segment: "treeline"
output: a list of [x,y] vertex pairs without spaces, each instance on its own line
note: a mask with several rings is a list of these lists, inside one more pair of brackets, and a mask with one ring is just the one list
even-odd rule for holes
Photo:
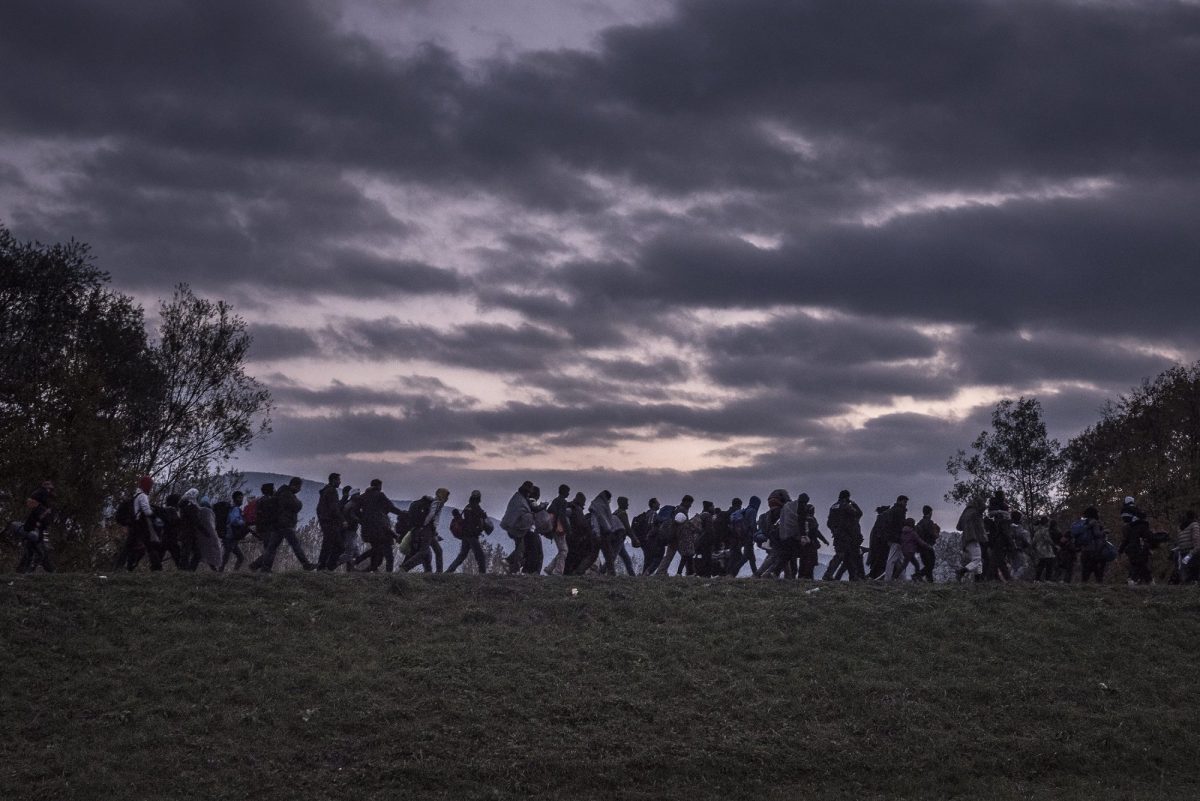
[[270,393],[244,370],[250,339],[245,323],[226,303],[198,297],[185,285],[178,286],[171,297],[160,302],[156,323],[150,331],[143,309],[134,299],[110,288],[108,274],[94,266],[88,247],[78,242],[50,245],[17,241],[8,229],[0,225],[0,504],[5,520],[23,519],[26,496],[42,479],[53,478],[56,487],[55,526],[65,537],[59,561],[90,562],[96,533],[113,499],[126,495],[137,475],[152,475],[160,486],[208,485],[221,473],[230,457],[270,430]]
[[1150,517],[1157,530],[1175,531],[1188,510],[1200,511],[1200,363],[1170,369],[1103,406],[1098,421],[1063,445],[1048,436],[1040,403],[1035,397],[1001,401],[993,410],[991,430],[982,432],[967,451],[960,451],[949,459],[947,468],[955,483],[945,499],[958,504],[1003,488],[1021,511],[1034,517],[1045,515],[1066,524],[1088,506],[1096,506],[1106,526],[1117,532],[1123,499],[1132,496]]

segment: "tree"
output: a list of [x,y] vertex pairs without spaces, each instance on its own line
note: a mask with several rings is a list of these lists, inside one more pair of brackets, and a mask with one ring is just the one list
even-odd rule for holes
[[1200,508],[1200,379],[1200,363],[1189,366],[1176,366],[1105,406],[1100,421],[1070,441],[1065,452],[1068,467],[1066,473],[1067,495],[1076,506],[1098,505],[1102,512],[1117,508],[1125,495],[1135,496],[1146,511],[1169,525],[1188,508]]
[[147,350],[142,311],[131,299],[107,288],[108,275],[94,266],[88,246],[74,242],[49,246],[18,241],[0,225],[0,490],[10,499],[7,520],[21,514],[20,506],[33,487],[48,477],[56,483],[56,524],[83,546],[100,519],[107,501],[130,485],[133,475],[130,444],[138,439],[153,408],[140,382],[154,383],[156,367]]
[[159,377],[155,414],[138,447],[138,468],[164,486],[177,488],[209,482],[223,469],[233,455],[270,431],[270,391],[245,372],[245,360],[251,341],[244,321],[223,301],[212,301],[196,296],[186,284],[178,285],[171,299],[160,304],[159,341],[151,352]]
[[1054,514],[1059,508],[1065,462],[1059,442],[1048,436],[1042,414],[1041,403],[1035,398],[1022,397],[1016,400],[1006,399],[998,403],[992,412],[992,430],[982,432],[970,446],[974,452],[970,455],[961,450],[948,460],[947,470],[954,479],[954,485],[945,497],[949,502],[964,503],[972,497],[1003,488],[1026,514]]

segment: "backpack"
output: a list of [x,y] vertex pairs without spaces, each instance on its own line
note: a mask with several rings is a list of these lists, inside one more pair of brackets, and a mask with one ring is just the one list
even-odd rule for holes
[[277,499],[272,495],[264,495],[257,500],[256,509],[256,522],[259,527],[268,531],[259,532],[260,536],[269,532],[269,529],[273,528],[276,524],[277,508]]
[[1100,538],[1093,543],[1093,551],[1096,556],[1106,562],[1114,561],[1117,557],[1118,553],[1117,547],[1102,535]]
[[636,516],[631,522],[631,535],[636,547],[646,541],[651,529],[650,517],[652,513],[648,510]]
[[1071,524],[1070,529],[1071,538],[1077,549],[1081,548],[1089,544],[1091,536],[1090,527],[1086,518],[1080,518]]
[[715,543],[720,544],[725,543],[731,536],[733,531],[732,526],[732,515],[729,511],[721,510],[712,518],[711,531]]
[[243,520],[247,526],[254,526],[257,520],[257,504],[258,500],[256,497],[244,506],[243,511]]
[[533,516],[535,531],[538,534],[549,539],[553,539],[555,532],[555,524],[554,517],[547,510],[538,510]]
[[[462,531],[473,536],[479,536],[485,531],[491,534],[491,525],[481,507],[469,505],[462,510]],[[454,533],[453,522],[451,525],[451,532]]]
[[461,515],[455,515],[452,519],[449,529],[452,536],[461,540],[465,529],[465,523]]
[[[410,503],[408,510],[408,518],[407,525],[409,529],[422,526],[429,515],[432,507],[432,498],[429,496],[424,496]],[[436,527],[436,520],[434,524]]]
[[219,536],[224,536],[228,526],[228,519],[233,505],[227,501],[218,501],[212,508],[215,520],[216,531],[221,533]]
[[136,518],[135,519],[133,498],[126,498],[116,507],[114,518],[117,524],[127,528],[134,525]]

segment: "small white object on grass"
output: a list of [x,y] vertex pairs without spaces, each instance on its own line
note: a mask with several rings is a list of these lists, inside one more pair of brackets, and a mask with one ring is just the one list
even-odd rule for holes
[[571,595],[574,596],[578,596],[579,592],[579,588],[572,588],[571,591]]

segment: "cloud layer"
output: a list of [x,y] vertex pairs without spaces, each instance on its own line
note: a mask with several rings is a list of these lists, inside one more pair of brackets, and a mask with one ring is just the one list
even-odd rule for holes
[[830,493],[848,485],[874,504],[900,493],[939,502],[946,456],[977,433],[992,402],[1011,393],[1041,394],[1056,432],[1067,435],[1088,422],[1106,397],[1198,351],[1193,302],[1200,293],[1200,235],[1192,217],[1200,204],[1200,8],[1193,3],[951,0],[840,2],[521,3],[480,27],[471,4],[201,0],[9,0],[0,11],[0,218],[21,237],[88,240],[118,285],[150,300],[180,280],[236,303],[255,331],[254,361],[280,401],[274,435],[247,458],[247,466],[319,476],[338,466],[421,490],[438,483],[476,484],[499,496],[528,474],[632,495],[763,493],[776,486]]

